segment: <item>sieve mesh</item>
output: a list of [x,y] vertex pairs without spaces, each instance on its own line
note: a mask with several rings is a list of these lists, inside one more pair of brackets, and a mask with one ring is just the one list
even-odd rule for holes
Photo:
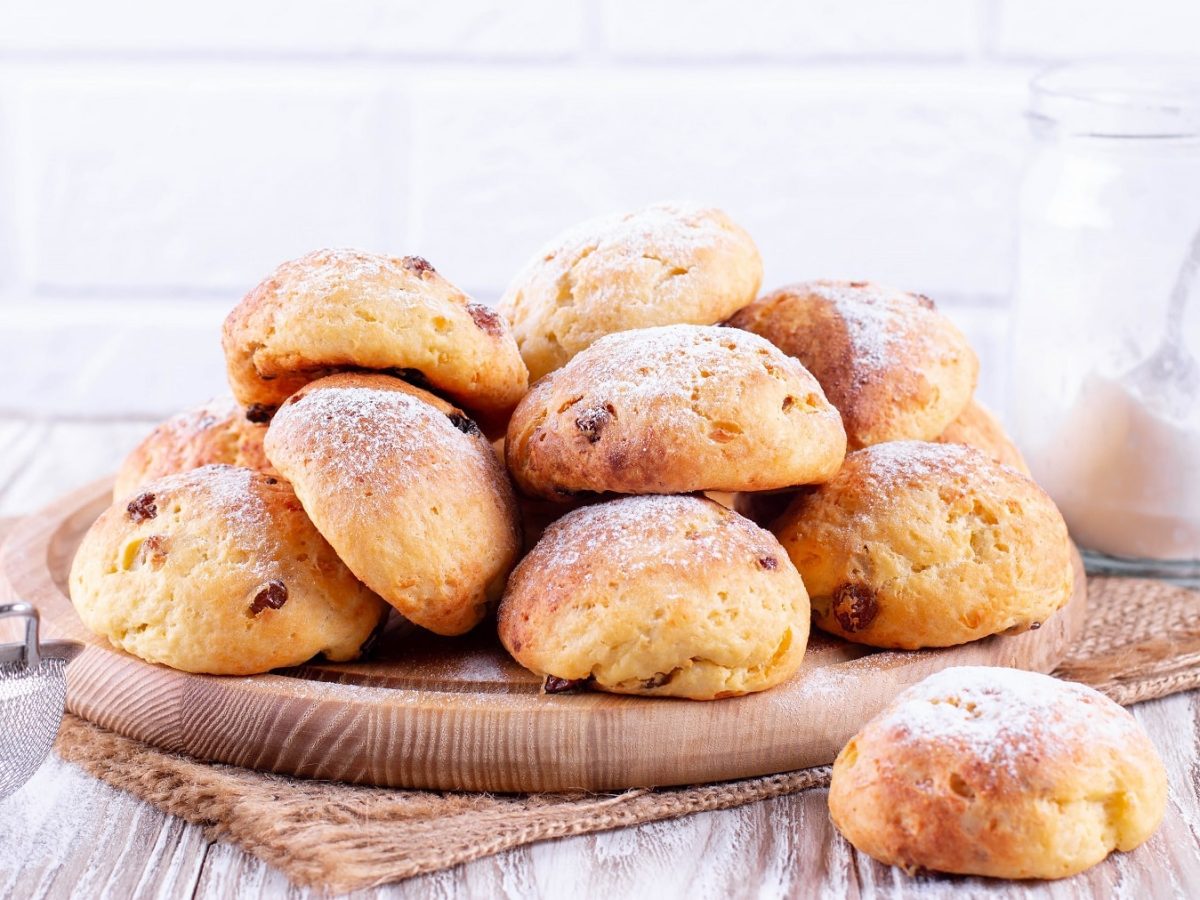
[[29,668],[22,662],[0,664],[0,799],[12,793],[31,777],[48,755],[62,719],[66,692],[65,671],[66,659],[44,657],[36,667]]

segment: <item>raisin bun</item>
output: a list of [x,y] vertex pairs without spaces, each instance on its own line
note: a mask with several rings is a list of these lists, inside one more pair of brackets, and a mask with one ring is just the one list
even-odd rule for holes
[[523,493],[558,500],[583,492],[650,493],[764,490],[827,480],[837,472],[845,453],[845,436],[839,415],[805,367],[762,339],[747,332],[711,326],[676,325],[622,332],[602,338],[559,370],[538,382],[517,408],[509,424],[506,452],[509,468]]
[[1163,818],[1168,795],[1164,765],[1147,735],[1130,713],[1089,687],[1011,668],[963,667],[943,670],[903,692],[848,743],[834,762],[829,797],[830,814],[838,830],[860,851],[911,873],[924,870],[1015,879],[1069,877],[1101,861],[1113,850],[1129,851],[1149,839]]
[[223,464],[250,468],[274,474],[263,450],[263,441],[266,431],[266,417],[248,412],[230,397],[215,399],[195,409],[177,414],[158,425],[126,458],[118,471],[114,487],[114,501],[134,494],[140,486],[161,477],[212,464]]
[[773,528],[809,587],[816,625],[849,640],[878,647],[909,649],[950,646],[1002,632],[1016,632],[1037,627],[1070,599],[1073,589],[1073,564],[1066,525],[1051,499],[1030,479],[965,445],[894,441],[850,453],[836,478],[797,496]]
[[309,516],[352,571],[412,622],[442,635],[466,632],[483,618],[490,602],[497,600],[521,547],[519,515],[510,481],[488,440],[461,410],[426,392],[386,375],[338,374],[313,382],[290,397],[273,417],[264,445],[271,463],[291,483]]
[[951,443],[964,444],[978,449],[996,461],[1009,466],[1026,475],[1030,473],[1022,455],[997,418],[985,407],[973,399],[963,411],[935,441],[939,443]]
[[509,321],[533,381],[560,367],[604,335],[630,329],[678,323],[717,324],[754,299],[761,283],[762,261],[750,236],[718,209],[658,203],[635,212],[593,219],[570,229],[539,251],[512,283],[498,305]]
[[245,468],[211,465],[148,482],[138,493],[107,508],[86,533],[74,559],[69,579],[71,599],[83,623],[116,647],[151,662],[191,672],[224,675],[247,675],[302,663],[319,653],[336,662],[355,658],[384,619],[388,605],[356,579],[310,522],[288,484],[275,477]]
[[780,288],[735,314],[728,324],[759,334],[798,359],[811,371],[842,415],[851,449],[894,440],[933,440],[945,431],[971,400],[978,376],[978,360],[962,333],[938,311],[930,298],[863,282],[815,281]]
[[415,256],[396,258],[351,250],[321,250],[281,265],[239,303],[224,322],[223,341],[230,383],[236,400],[249,407],[271,411],[306,383],[338,370],[384,370],[450,398],[484,422],[502,423],[528,387],[528,375],[507,324],[494,310],[473,301],[438,274],[426,260]]
[[804,584],[772,534],[708,499],[690,496],[626,497],[577,509],[553,523],[512,574],[499,611],[500,640],[519,663],[545,679],[546,692],[585,687],[611,692],[708,700],[764,690],[789,678],[799,668],[807,645],[810,615]]

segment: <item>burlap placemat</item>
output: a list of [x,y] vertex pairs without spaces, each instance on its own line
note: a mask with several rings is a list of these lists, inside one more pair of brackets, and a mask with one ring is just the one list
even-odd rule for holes
[[[828,784],[829,767],[697,787],[627,791],[615,794],[531,795],[506,796],[383,789],[292,779],[227,766],[206,764],[159,751],[68,715],[58,739],[57,753],[110,784],[131,792],[170,813],[207,827],[211,839],[228,840],[283,871],[295,883],[344,892],[446,868],[531,842],[654,821],[706,810],[726,808]],[[1092,685],[1125,705],[1200,686],[1200,593],[1152,581],[1093,577],[1089,581],[1089,614],[1085,634],[1055,674]]]

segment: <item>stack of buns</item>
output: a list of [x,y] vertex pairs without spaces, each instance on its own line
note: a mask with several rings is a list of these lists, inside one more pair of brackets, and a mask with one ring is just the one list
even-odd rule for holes
[[[661,204],[577,226],[536,253],[493,310],[465,296],[421,257],[393,258],[349,250],[317,252],[279,266],[225,320],[223,343],[232,395],[164,422],[131,453],[118,474],[113,504],[86,533],[69,576],[72,600],[86,626],[142,659],[193,672],[246,675],[324,657],[344,661],[368,652],[390,611],[433,633],[459,636],[486,621],[516,661],[541,677],[546,695],[582,690],[709,700],[762,691],[798,675],[812,626],[858,644],[905,650],[942,647],[1039,627],[1073,596],[1071,549],[1065,524],[994,417],[973,398],[980,364],[964,337],[927,297],[857,281],[800,282],[758,297],[763,264],[749,235],[718,210]],[[850,743],[835,766],[831,804],[838,827],[866,852],[899,865],[1019,876],[1061,874],[1145,839],[1161,814],[1161,765],[1128,716],[1091,698],[1054,700],[1056,687],[981,672],[909,692]],[[1043,863],[1021,867],[1008,846],[989,856],[987,833],[1030,842],[1055,822],[1020,819],[982,832],[975,818],[1013,792],[1069,793],[1069,767],[1083,758],[1118,781],[1130,828],[1102,824],[1087,848],[1042,842]],[[1018,760],[996,775],[992,744],[1019,727],[1051,767],[1035,777]],[[917,703],[988,709],[990,731],[972,733],[974,716],[926,730]],[[971,858],[943,847],[945,835],[982,846]],[[912,786],[940,781],[943,760],[955,773],[945,792]],[[1070,737],[1049,735],[1056,715]]]

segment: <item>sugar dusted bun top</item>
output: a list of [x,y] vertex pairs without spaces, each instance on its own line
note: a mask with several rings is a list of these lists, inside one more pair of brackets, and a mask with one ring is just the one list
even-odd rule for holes
[[560,367],[604,335],[625,330],[671,324],[717,324],[754,299],[761,283],[762,262],[753,240],[720,209],[661,203],[633,212],[596,218],[571,228],[544,247],[515,278],[498,305],[510,322],[533,381]]
[[768,294],[734,315],[729,324],[759,334],[802,362],[820,382],[831,402],[841,412],[851,449],[897,440],[934,440],[968,406],[978,378],[978,359],[960,331],[924,296],[864,282],[814,281],[790,285]]
[[472,300],[442,277],[427,260],[414,256],[396,258],[354,250],[321,250],[281,265],[240,302],[225,320],[223,340],[230,383],[235,397],[245,405],[257,405],[272,409],[308,382],[340,370],[377,370],[400,376],[444,394],[484,420],[503,419],[527,389],[528,375],[506,322],[497,312]]

